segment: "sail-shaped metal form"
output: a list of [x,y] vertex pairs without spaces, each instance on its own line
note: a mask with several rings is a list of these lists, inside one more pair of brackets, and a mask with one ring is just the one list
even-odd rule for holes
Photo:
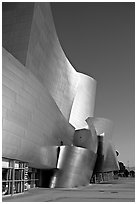
[[88,123],[93,123],[95,127],[98,137],[98,145],[97,158],[94,171],[95,173],[100,172],[106,172],[119,170],[119,167],[116,154],[116,151],[112,142],[112,133],[113,125],[112,121],[109,120],[105,118],[89,118],[87,119]]
[[[117,164],[113,147],[110,139],[111,135],[110,131],[111,122],[105,119],[100,119],[94,118],[94,112],[96,89],[96,80],[91,77],[76,71],[67,58],[61,46],[57,35],[51,10],[50,3],[44,2],[3,2],[3,30],[2,75],[3,113],[2,117],[3,122],[2,127],[3,132],[2,147],[2,155],[5,159],[23,162],[27,163],[30,168],[36,168],[41,172],[48,169],[56,169],[56,172],[52,179],[51,187],[75,187],[88,184],[92,175],[96,161],[96,171],[107,171],[116,169]],[[104,136],[100,135],[104,132]]]
[[96,160],[97,154],[97,149],[98,145],[97,136],[94,125],[92,124],[91,124],[83,129],[79,129],[75,131],[73,141],[73,146],[66,146],[60,147],[59,157],[57,165],[58,172],[57,170],[55,174],[51,182],[51,187],[76,187],[86,185],[90,183],[90,181],[94,168]]

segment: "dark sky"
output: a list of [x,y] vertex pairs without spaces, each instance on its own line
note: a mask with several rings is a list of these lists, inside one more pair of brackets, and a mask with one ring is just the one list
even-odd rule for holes
[[112,120],[114,124],[113,141],[117,150],[120,152],[118,159],[127,165],[128,161],[130,166],[134,165],[135,138],[134,116],[135,108],[134,95],[135,69],[134,46],[135,42],[134,29],[134,3],[117,2],[111,3],[101,2],[90,2],[86,3],[80,2],[68,2],[60,3],[62,2],[55,3],[55,2],[51,4],[52,6],[52,11],[58,36],[63,49],[70,62],[77,71],[82,72],[92,77],[97,80],[96,104],[95,109],[95,117],[104,117]]

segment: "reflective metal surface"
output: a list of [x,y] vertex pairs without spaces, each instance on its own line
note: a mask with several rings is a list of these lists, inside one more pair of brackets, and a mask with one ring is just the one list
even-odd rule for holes
[[73,103],[69,120],[69,123],[73,125],[76,129],[83,129],[87,124],[85,120],[90,116],[94,116],[95,94],[96,96],[96,80],[84,74],[77,72],[77,81],[74,82],[77,83],[77,88]]
[[88,124],[88,128],[91,132],[92,138],[92,152],[93,150],[96,154],[97,153],[98,143],[97,137],[97,133],[93,122],[91,118],[92,117],[88,117],[86,120],[87,124]]
[[113,127],[113,122],[110,120],[106,118],[102,118],[88,117],[90,118],[86,118],[88,119],[86,120],[88,124],[91,123],[93,123],[94,126],[96,131],[97,135],[105,134],[105,137],[109,139],[112,139]]
[[117,158],[115,149],[112,143],[113,142],[108,142],[108,143],[105,156],[104,158],[103,169],[104,172],[113,171],[119,170],[119,166]]
[[53,178],[51,182],[51,187],[60,188],[68,187],[66,188],[68,188],[81,186],[89,184],[91,176],[92,176],[94,166],[96,158],[96,154],[93,152],[84,148],[72,146],[61,146],[60,148],[60,152],[57,166],[58,170]]
[[[13,4],[11,3],[5,2],[7,5],[2,12],[3,16],[3,61],[3,72],[2,70],[3,78],[2,82],[3,88],[3,125],[2,156],[6,158],[16,159],[22,161],[28,162],[31,167],[40,168],[55,168],[56,164],[56,152],[54,146],[60,145],[61,140],[64,145],[71,145],[73,140],[74,128],[78,127],[82,128],[84,123],[86,124],[85,120],[89,115],[93,117],[96,88],[96,81],[91,77],[80,73],[75,70],[65,55],[60,45],[54,24],[50,7],[50,3],[46,2],[24,3],[17,2]],[[12,40],[10,37],[12,32]],[[16,41],[12,41],[13,37]]]
[[[115,152],[111,142],[112,123],[109,119],[89,117],[94,115],[94,109],[96,90],[96,80],[84,74],[77,72],[70,63],[64,53],[58,40],[49,3],[34,2],[28,7],[27,3],[23,3],[27,9],[28,12],[17,12],[17,16],[12,15],[16,6],[8,6],[8,14],[3,12],[4,18],[4,25],[8,25],[3,29],[4,37],[4,41],[3,46],[8,49],[11,45],[11,49],[3,50],[3,118],[3,141],[2,156],[6,158],[16,159],[22,161],[28,162],[29,166],[40,169],[57,169],[51,183],[51,187],[76,187],[89,184],[96,161],[95,171],[99,172],[108,171],[112,171],[117,169],[117,162]],[[16,41],[9,42],[9,37],[12,33]],[[71,145],[73,141],[74,146],[59,146],[61,142],[65,145]],[[21,3],[19,11],[24,11]],[[16,26],[13,20],[15,17],[17,18]],[[20,22],[24,25],[20,31]],[[22,22],[22,17],[21,13],[23,13],[24,19]],[[15,4],[19,7],[19,2]],[[9,32],[4,30],[8,28]],[[75,131],[75,128],[80,129]],[[88,124],[87,128],[84,127]],[[28,15],[30,12],[30,18]]]
[[91,129],[80,129],[75,131],[73,140],[73,144],[76,146],[82,147],[93,151],[95,153],[97,153],[97,148],[98,144],[97,137],[95,129],[93,125],[89,125],[89,128]]
[[94,124],[96,131],[98,135],[98,145],[97,158],[95,166],[94,173],[101,172],[105,172],[118,170],[119,168],[118,163],[114,146],[112,144],[112,133],[113,125],[112,121],[109,120],[104,118],[92,118],[92,117],[87,119],[89,124],[90,122]]
[[103,136],[98,136],[98,147],[97,158],[94,171],[95,173],[100,172],[107,172],[112,171],[119,170],[119,167],[117,159],[115,150],[113,146],[110,141],[106,140],[107,139]]
[[74,134],[73,144],[76,146],[81,147],[92,150],[93,152],[94,146],[93,139],[91,133],[91,131],[87,129],[79,129],[81,130],[76,130]]

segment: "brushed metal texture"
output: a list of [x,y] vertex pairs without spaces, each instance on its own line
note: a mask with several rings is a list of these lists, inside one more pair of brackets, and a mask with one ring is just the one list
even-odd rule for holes
[[93,117],[94,115],[94,110],[96,91],[96,84],[97,84],[96,80],[91,77],[86,75],[82,73],[77,72],[77,79],[78,83],[75,97],[73,103],[69,120],[69,123],[73,125],[76,129],[82,129],[86,127],[84,126],[87,126],[86,120],[88,116]]
[[119,167],[116,154],[115,149],[113,145],[110,141],[106,140],[106,138],[102,136],[98,136],[98,147],[97,158],[94,170],[95,173],[102,172],[106,172],[119,170]]
[[51,187],[58,188],[70,188],[74,187],[83,186],[89,184],[91,176],[92,176],[94,166],[96,158],[96,154],[93,152],[84,148],[73,146],[61,146],[60,148],[60,152],[57,166],[58,170],[54,176],[51,182]]
[[97,135],[98,141],[98,145],[97,158],[94,170],[95,173],[100,172],[105,172],[114,171],[119,169],[119,167],[116,154],[115,148],[112,141],[113,125],[112,121],[108,119],[104,118],[96,118],[90,117],[87,119],[88,123],[93,123],[94,126],[96,130],[98,137]]
[[96,133],[94,132],[95,134],[92,134],[90,129],[78,129],[80,130],[76,130],[74,134],[73,143],[76,146],[85,148],[90,150],[94,152],[95,153],[97,153],[97,149],[98,145],[97,137]]

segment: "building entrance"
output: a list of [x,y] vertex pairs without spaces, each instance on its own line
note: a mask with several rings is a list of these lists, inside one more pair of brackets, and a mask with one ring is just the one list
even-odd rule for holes
[[45,188],[49,188],[50,186],[50,185],[52,178],[54,175],[56,169],[47,169],[45,170],[41,170],[40,179],[40,186]]

